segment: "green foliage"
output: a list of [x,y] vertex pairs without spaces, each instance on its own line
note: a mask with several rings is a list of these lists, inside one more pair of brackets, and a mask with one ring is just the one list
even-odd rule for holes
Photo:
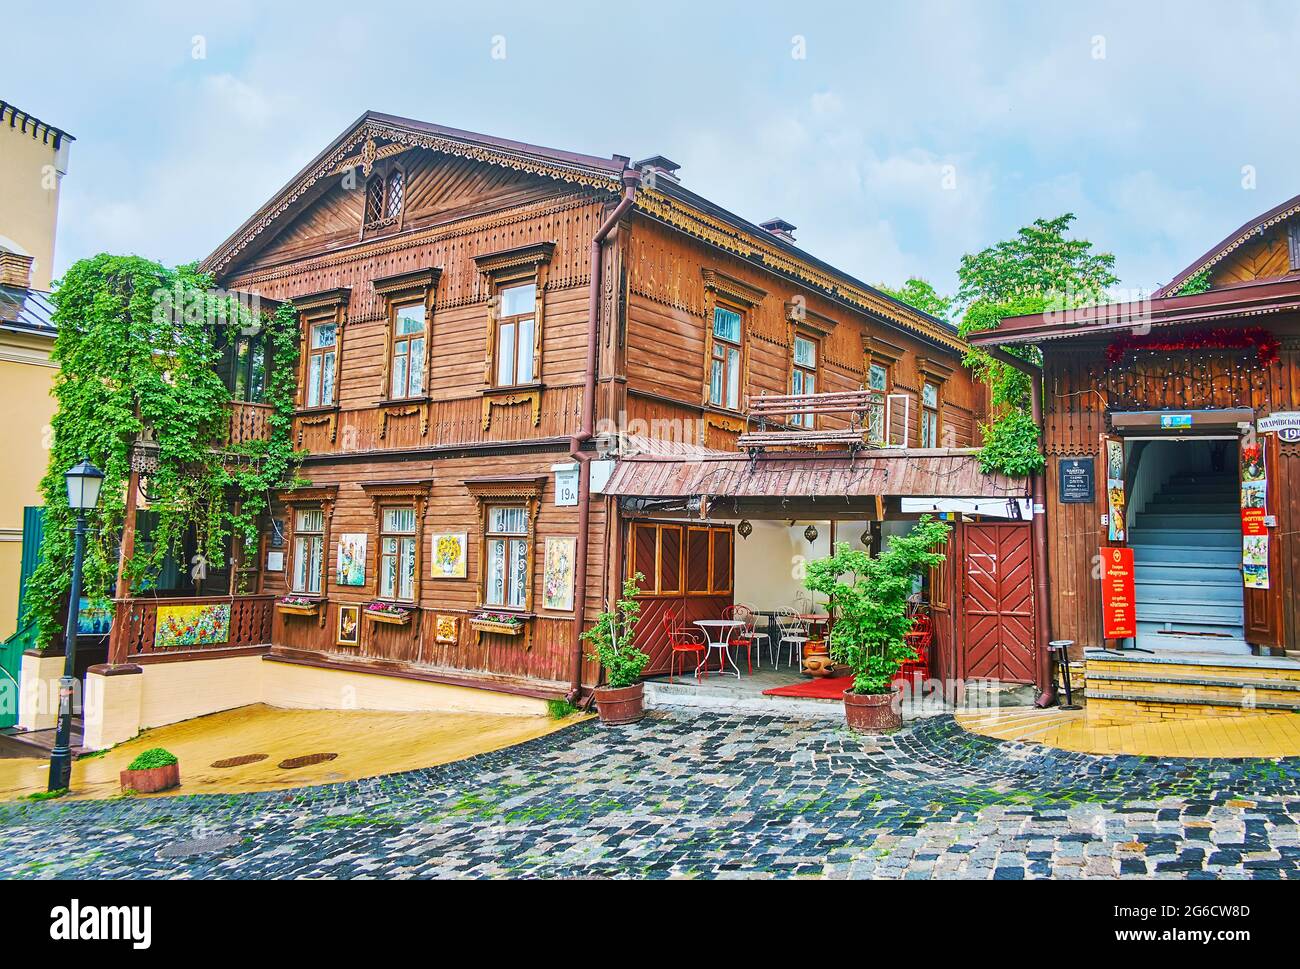
[[604,611],[598,615],[592,628],[582,634],[582,638],[592,644],[594,650],[587,658],[598,660],[605,671],[607,686],[616,688],[630,686],[636,683],[649,659],[645,653],[636,648],[633,641],[635,627],[642,606],[637,597],[638,585],[644,578],[643,574],[637,573],[624,582],[621,595],[613,611]]
[[152,748],[144,751],[131,761],[126,770],[147,770],[170,766],[178,763],[176,756],[162,748]]
[[1195,295],[1209,291],[1211,287],[1210,273],[1209,269],[1203,269],[1187,278],[1178,290],[1176,295],[1181,296]]
[[980,425],[984,436],[984,443],[978,455],[979,466],[985,474],[997,472],[1017,477],[1025,477],[1039,472],[1046,465],[1046,460],[1039,446],[1039,430],[1029,413],[1023,410],[1006,411],[996,422]]
[[[1076,217],[1069,212],[1050,220],[1040,219],[1018,231],[1013,238],[961,258],[957,299],[966,308],[958,332],[963,336],[994,329],[1007,317],[1040,313],[1106,301],[1108,289],[1119,281],[1113,270],[1116,257],[1110,253],[1094,251],[1091,241],[1065,238]],[[991,424],[983,426],[986,441],[979,457],[982,469],[1020,475],[1040,469],[1045,462],[1031,418],[1027,415],[1032,391],[1030,376],[989,354],[984,348],[971,347],[963,359],[975,377],[989,385],[995,416]],[[1036,347],[1004,346],[1002,351],[1040,366],[1041,354]]]
[[[73,515],[67,505],[63,473],[84,457],[106,474],[85,557],[83,591],[90,599],[110,597],[117,567],[116,552],[124,518],[131,449],[137,438],[148,435],[157,446],[160,467],[148,477],[149,506],[158,516],[150,543],[138,543],[127,574],[136,588],[155,579],[165,556],[179,553],[186,534],[192,528],[199,552],[214,569],[224,565],[226,543],[233,530],[250,546],[256,541],[258,516],[266,509],[268,490],[290,484],[296,459],[290,431],[298,341],[296,313],[287,305],[257,319],[237,298],[212,290],[212,281],[190,265],[169,269],[140,257],[102,254],[72,265],[53,294],[58,331],[52,357],[60,366],[53,391],[57,401],[48,469],[41,485],[47,515],[40,563],[27,587],[28,617],[39,625],[38,645],[48,646],[62,625],[71,572]],[[272,326],[271,439],[219,450],[228,430],[230,394],[216,370],[221,357],[218,339],[265,326]]]
[[913,624],[907,613],[907,599],[911,593],[914,576],[943,562],[945,555],[936,550],[946,543],[950,526],[924,515],[908,535],[892,538],[883,553],[874,559],[867,551],[851,547],[848,543],[837,543],[832,556],[808,563],[805,586],[828,597],[835,616],[829,647],[833,660],[848,665],[854,676],[852,692],[862,694],[887,694],[902,663],[917,658],[904,639]]
[[61,798],[71,793],[68,788],[63,788],[52,791],[38,791],[24,796],[24,799],[36,802]]
[[955,298],[942,296],[929,281],[916,277],[910,277],[898,288],[891,287],[882,283],[877,285],[877,289],[899,301],[946,322],[950,322],[950,313]]
[[554,719],[559,720],[567,718],[577,712],[578,708],[564,699],[550,699],[546,701],[548,716]]

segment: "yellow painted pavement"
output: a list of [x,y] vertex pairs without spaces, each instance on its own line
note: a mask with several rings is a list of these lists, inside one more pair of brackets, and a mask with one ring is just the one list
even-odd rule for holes
[[[285,710],[257,704],[150,730],[100,756],[82,758],[74,762],[71,798],[100,799],[120,794],[119,773],[143,750],[161,746],[179,757],[182,787],[152,796],[263,791],[357,779],[446,763],[540,737],[587,718],[576,716],[561,720],[537,716],[508,716],[460,713],[392,713],[359,711]],[[0,759],[0,800],[10,800],[46,788],[49,761],[42,759]],[[338,754],[334,759],[299,768],[280,768],[281,761],[322,753]],[[212,767],[214,762],[253,754],[268,755],[255,763],[225,768]]]
[[1099,754],[1125,754],[1182,758],[1219,757],[1274,757],[1300,756],[1300,715],[1253,715],[1099,727],[1087,726],[1084,711],[1039,710],[1031,708],[1006,708],[998,710],[968,710],[957,713],[957,721],[967,731],[1004,740],[1021,740],[1072,751]]

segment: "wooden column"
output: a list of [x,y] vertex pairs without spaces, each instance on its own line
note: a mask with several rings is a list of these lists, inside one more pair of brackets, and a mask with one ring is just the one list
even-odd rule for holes
[[127,569],[134,553],[139,485],[139,472],[133,468],[129,476],[124,515],[115,593],[115,598],[122,599],[130,596],[130,584],[127,575]]

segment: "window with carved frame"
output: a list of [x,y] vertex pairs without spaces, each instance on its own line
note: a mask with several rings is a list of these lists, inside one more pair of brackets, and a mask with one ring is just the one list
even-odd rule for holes
[[496,291],[495,364],[494,384],[498,387],[505,387],[530,384],[536,380],[535,368],[537,345],[536,309],[537,290],[536,275],[499,280]]
[[705,378],[702,399],[705,406],[730,411],[741,411],[747,391],[747,341],[745,337],[749,313],[766,297],[766,291],[708,267],[702,271],[705,294]]
[[399,223],[401,219],[405,192],[404,171],[400,166],[394,165],[386,171],[375,171],[368,180],[366,186],[364,228],[379,228]]
[[511,389],[539,384],[543,380],[542,367],[545,293],[549,266],[555,247],[554,242],[543,242],[476,256],[475,261],[487,293],[488,317],[484,377],[485,390],[484,417],[486,429],[493,400],[509,399]]
[[343,288],[294,298],[295,307],[299,310],[299,323],[302,336],[298,374],[297,406],[304,409],[324,409],[337,407],[341,358],[347,308],[350,298],[350,289]]
[[385,300],[387,312],[383,384],[386,403],[427,399],[432,358],[432,327],[434,299],[441,270],[433,267],[374,280],[373,287],[376,293]]
[[383,504],[380,509],[379,586],[378,596],[382,599],[412,602],[416,597],[417,548],[418,544],[416,510],[414,505],[393,505]]
[[[796,333],[793,338],[791,372],[791,395],[811,395],[817,392],[817,374],[820,349],[819,341],[810,335]],[[791,423],[809,429],[814,429],[816,421],[816,415],[812,413],[792,414]]]
[[303,507],[295,510],[291,590],[296,593],[319,596],[323,588],[325,528],[324,513],[321,507]]
[[939,420],[940,397],[939,385],[927,379],[923,384],[922,397],[920,436],[919,446],[923,448],[939,448],[940,418]]
[[478,604],[487,609],[532,614],[533,605],[534,553],[536,537],[536,521],[547,477],[491,477],[466,479],[464,483],[468,492],[478,502],[480,523]]

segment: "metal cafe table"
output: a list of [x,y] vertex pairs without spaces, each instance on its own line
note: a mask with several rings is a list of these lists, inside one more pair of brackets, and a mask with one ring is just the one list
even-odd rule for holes
[[730,638],[734,631],[744,626],[744,621],[736,619],[707,619],[694,621],[695,625],[701,628],[706,638],[707,646],[704,659],[696,668],[697,677],[703,672],[707,672],[709,657],[714,649],[720,650],[719,673],[725,673],[725,662],[730,661],[738,680],[741,675],[738,665],[730,653]]

